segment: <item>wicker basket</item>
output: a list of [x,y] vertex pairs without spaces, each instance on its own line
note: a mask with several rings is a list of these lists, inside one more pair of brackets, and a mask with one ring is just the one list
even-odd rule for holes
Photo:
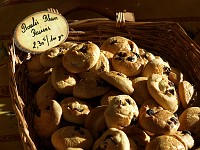
[[[98,45],[99,45],[106,39],[112,36],[120,35],[128,38],[134,41],[141,48],[143,48],[155,54],[157,54],[168,60],[170,64],[175,66],[183,71],[183,73],[187,75],[192,83],[194,84],[196,89],[200,92],[200,64],[199,66],[200,58],[200,47],[191,39],[188,36],[178,23],[170,22],[126,22],[125,27],[121,28],[116,28],[116,22],[108,19],[97,18],[95,19],[91,19],[76,21],[68,21],[70,28],[69,35],[67,41],[82,42],[88,41],[92,41]],[[10,91],[14,110],[18,119],[18,124],[19,130],[24,147],[24,149],[32,150],[44,148],[43,143],[39,139],[34,133],[33,125],[34,99],[34,95],[36,91],[35,87],[28,82],[26,75],[26,69],[25,65],[26,61],[29,56],[28,53],[23,52],[17,49],[14,44],[11,45],[9,50],[10,62]]]

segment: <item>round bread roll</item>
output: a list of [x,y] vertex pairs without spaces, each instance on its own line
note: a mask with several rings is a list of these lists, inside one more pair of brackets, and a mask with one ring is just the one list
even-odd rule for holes
[[142,70],[144,62],[140,55],[136,53],[130,51],[124,50],[125,51],[120,51],[115,53],[112,59],[112,63],[113,69],[122,73],[126,75],[127,76],[137,76]]
[[176,89],[173,83],[169,80],[167,76],[158,74],[153,74],[148,78],[147,83],[148,90],[150,94],[155,100],[155,101],[165,109],[166,109],[174,113],[175,112],[177,111],[180,103],[178,95],[176,91]]
[[108,71],[109,73],[110,69],[110,66],[108,58],[103,54],[105,53],[100,52],[100,54],[99,58],[97,62],[89,71],[91,71],[97,73],[103,71]]
[[48,103],[44,103],[44,105],[40,105],[37,109],[36,114],[35,112],[33,120],[34,124],[34,127],[35,131],[38,136],[43,138],[47,138],[51,137],[52,133],[57,130],[60,126],[61,121],[62,109],[58,102],[54,100],[49,100]]
[[104,72],[100,72],[99,75],[100,77],[112,85],[120,90],[126,94],[131,95],[133,93],[134,89],[132,85],[132,81],[128,78],[127,77],[126,75],[120,72],[114,71],[106,72],[105,70]]
[[87,42],[85,43],[81,43],[75,46],[66,52],[63,58],[63,65],[66,69],[67,70],[72,73],[78,73],[86,71],[92,68],[96,64],[99,59],[100,55],[100,51],[99,47],[95,44],[91,42]]
[[103,135],[94,142],[92,150],[106,149],[115,150],[129,150],[130,148],[130,143],[128,138],[126,134],[121,130],[114,128],[109,128],[108,130],[103,133]]
[[181,115],[179,117],[180,125],[179,130],[184,131],[182,130],[186,130],[190,131],[195,141],[195,145],[198,146],[200,145],[200,140],[199,142],[200,136],[200,107],[190,107],[186,109],[181,113]]
[[114,54],[117,52],[124,50],[127,51],[131,51],[136,53],[139,54],[139,49],[137,45],[135,44],[136,43],[124,37],[120,36],[114,36],[109,38],[103,42],[100,48],[102,50],[108,51]]
[[148,62],[145,66],[142,71],[141,76],[148,77],[149,77],[153,74],[159,74],[161,75],[165,74],[169,74],[171,68],[170,67],[168,63],[159,58],[159,59],[157,58],[155,59],[154,59]]
[[145,149],[146,150],[187,150],[185,146],[178,140],[172,136],[168,135],[160,135],[162,136],[158,136],[154,138],[149,142],[151,143],[148,143]]
[[54,48],[49,49],[42,53],[41,54],[40,58],[40,62],[42,65],[42,66],[51,68],[56,67],[62,65],[62,59],[64,55],[66,52],[66,50],[62,48],[58,47],[52,47]]
[[197,95],[197,93],[193,85],[188,81],[184,80],[185,81],[180,82],[178,86],[178,90],[180,99],[180,101],[184,109],[187,109],[188,107],[195,106],[200,106],[200,102],[197,101],[199,101]]
[[182,130],[184,131],[178,131],[174,134],[172,136],[174,137],[182,143],[184,144],[182,145],[184,145],[186,149],[191,149],[194,145],[194,140],[192,136],[190,131],[186,130]]
[[[148,107],[145,107],[145,105],[139,109],[144,109],[142,110],[140,110],[139,119],[139,123],[140,125],[144,130],[157,135],[166,134],[171,134],[175,133],[178,129],[180,125],[179,121],[176,115],[171,112],[167,110],[164,110],[160,109],[159,111],[159,108],[155,109],[154,110]],[[146,111],[143,111],[145,110],[146,108]],[[155,112],[153,111],[156,110]]]
[[74,87],[77,83],[77,79],[76,75],[67,71],[63,66],[58,66],[60,67],[54,67],[52,71],[52,84],[55,89],[60,93],[63,94],[72,95],[73,93],[73,89]]
[[113,128],[122,129],[125,127],[129,126],[131,122],[137,120],[139,113],[138,107],[137,106],[134,100],[128,95],[120,95],[116,96],[113,96],[113,98],[104,113],[105,120],[108,127],[109,128]]
[[91,149],[92,147],[93,142],[93,138],[89,131],[86,129],[82,127],[76,126],[65,126],[57,130],[53,133],[51,137],[51,141],[56,150],[66,150],[74,148],[81,149]]
[[62,110],[63,114],[63,118],[67,121],[74,123],[80,124],[84,124],[85,119],[86,117],[89,113],[92,108],[85,102],[78,99],[74,97],[66,97],[68,98],[64,98],[60,103]]
[[86,117],[85,120],[84,124],[85,128],[89,130],[95,139],[99,138],[108,128],[107,127],[104,116],[104,112],[107,108],[109,106],[104,105],[102,106],[97,106],[92,109]]

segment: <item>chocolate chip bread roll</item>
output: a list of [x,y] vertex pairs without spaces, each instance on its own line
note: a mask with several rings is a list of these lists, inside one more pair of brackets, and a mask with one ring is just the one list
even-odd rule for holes
[[139,123],[140,125],[144,130],[157,135],[166,134],[171,134],[175,133],[178,129],[180,125],[180,123],[176,115],[171,112],[167,110],[165,110],[161,107],[152,101],[148,101],[140,108],[139,119]]
[[167,76],[158,74],[153,74],[148,78],[147,83],[148,90],[150,94],[155,100],[155,101],[165,109],[166,109],[172,112],[176,112],[178,109],[180,102],[178,95],[176,91],[176,89],[173,83],[169,80]]
[[117,52],[124,50],[127,51],[131,51],[136,53],[139,54],[139,50],[137,44],[136,46],[135,42],[131,41],[131,40],[121,36],[115,36],[111,37],[104,41],[100,48],[102,50],[108,51],[114,54]]
[[113,149],[122,150],[129,150],[130,148],[130,143],[128,138],[126,134],[121,130],[114,128],[109,128],[108,130],[103,133],[103,135],[94,142],[92,150],[106,149],[110,149],[115,150]]
[[190,131],[195,141],[195,145],[198,146],[200,145],[200,140],[199,142],[200,136],[200,107],[190,107],[186,109],[181,113],[181,115],[179,117],[180,125],[179,130],[183,131],[186,130]]
[[131,95],[133,93],[134,89],[132,85],[132,81],[124,74],[120,72],[114,71],[106,72],[105,70],[104,72],[100,72],[99,75],[100,77],[112,85],[120,90],[126,94]]
[[84,122],[86,117],[89,113],[92,108],[91,106],[90,106],[85,102],[74,97],[66,97],[68,98],[64,98],[60,103],[62,110],[63,114],[63,118],[67,121],[74,123],[80,124],[84,124]]
[[35,124],[33,124],[35,131],[38,136],[43,138],[47,138],[51,137],[52,133],[57,130],[60,126],[61,121],[62,109],[58,102],[54,100],[51,100],[47,102],[49,103],[44,103],[44,104],[39,106],[37,109],[35,115],[34,113],[33,123]]
[[105,118],[107,126],[110,128],[115,128],[122,129],[125,127],[129,126],[131,122],[137,120],[139,113],[138,107],[137,106],[134,100],[128,95],[120,95],[116,96],[113,96],[113,98],[104,113]]
[[148,62],[145,66],[142,71],[141,76],[146,77],[148,77],[152,75],[153,74],[158,74],[162,75],[165,74],[169,74],[170,70],[171,69],[169,64],[161,59],[160,57],[159,59],[157,58],[154,59]]
[[67,71],[63,66],[58,66],[60,67],[54,67],[52,73],[52,84],[55,89],[60,93],[63,94],[72,95],[73,93],[73,89],[74,87],[77,83],[77,79],[76,75]]
[[65,126],[57,130],[53,133],[51,137],[51,141],[55,149],[59,150],[74,149],[72,148],[81,149],[91,149],[92,147],[93,142],[93,138],[89,131],[86,129],[82,127],[76,126]]
[[178,140],[172,136],[168,135],[162,135],[158,136],[154,138],[149,142],[151,143],[148,143],[145,149],[146,150],[187,150],[183,143],[182,143]]
[[126,75],[127,76],[137,76],[141,72],[144,65],[144,62],[142,58],[139,54],[129,51],[125,50],[127,51],[123,50],[125,51],[120,51],[114,54],[113,58],[112,59],[112,63],[113,69],[122,73]]
[[65,68],[67,70],[72,73],[78,73],[86,71],[92,68],[96,64],[99,59],[100,55],[100,49],[97,45],[89,41],[85,43],[81,43],[75,46],[66,52],[63,58],[63,65]]

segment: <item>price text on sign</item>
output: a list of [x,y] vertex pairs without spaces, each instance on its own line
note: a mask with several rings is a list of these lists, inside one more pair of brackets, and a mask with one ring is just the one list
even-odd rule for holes
[[18,48],[24,51],[32,53],[40,53],[45,51],[60,44],[61,42],[65,41],[68,35],[69,29],[69,28],[68,24],[66,20],[62,15],[55,13],[47,11],[43,11],[35,13],[29,16],[19,23],[15,30],[14,35],[14,41]]

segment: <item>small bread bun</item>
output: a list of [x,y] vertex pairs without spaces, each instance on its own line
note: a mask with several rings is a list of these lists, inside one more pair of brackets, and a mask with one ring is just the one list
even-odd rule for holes
[[159,136],[158,136],[154,138],[149,142],[151,143],[148,143],[145,149],[146,150],[187,150],[185,146],[178,140],[172,136],[168,135],[161,135]]
[[154,74],[153,74],[148,78],[147,83],[148,90],[150,94],[155,100],[155,101],[165,109],[166,109],[174,113],[175,112],[176,112],[178,108],[180,103],[177,92],[176,91],[174,84],[170,81],[166,75]]
[[112,59],[112,63],[113,69],[122,73],[126,75],[127,76],[137,76],[142,70],[144,62],[140,55],[136,53],[130,51],[124,50],[125,51],[120,51],[115,53]]
[[95,141],[93,145],[93,150],[101,149],[105,149],[106,147],[106,149],[115,150],[115,149],[122,150],[129,150],[130,148],[130,143],[128,138],[126,134],[121,130],[114,128],[109,128],[108,130],[104,132],[102,136]]
[[132,41],[131,40],[121,36],[115,36],[111,37],[104,41],[100,48],[102,50],[108,51],[114,54],[117,52],[124,50],[127,51],[131,51],[136,53],[139,54],[139,49],[137,45]]
[[190,107],[186,109],[181,113],[181,115],[179,117],[180,125],[179,130],[183,131],[186,130],[190,131],[196,143],[196,145],[199,145],[200,143],[198,142],[200,138],[200,107]]
[[63,117],[65,120],[73,123],[82,124],[84,123],[86,117],[89,113],[92,108],[85,102],[78,99],[74,97],[66,97],[68,98],[64,98],[60,103],[62,109],[63,115]]
[[72,73],[78,73],[86,71],[92,68],[96,64],[99,59],[100,55],[100,51],[99,47],[95,44],[91,42],[87,42],[85,43],[81,43],[68,50],[65,54],[63,58],[63,65],[65,68],[67,70]]
[[104,72],[100,72],[99,75],[100,77],[112,85],[120,90],[126,94],[131,95],[133,93],[134,89],[132,86],[132,82],[129,78],[128,79],[126,75],[120,72],[114,71],[106,72],[105,70]]
[[55,89],[60,93],[63,94],[72,95],[73,93],[73,89],[76,84],[77,84],[77,80],[76,75],[69,72],[62,66],[58,66],[60,67],[54,67],[52,71],[52,84]]
[[155,58],[157,59],[154,59],[148,62],[143,69],[142,72],[141,76],[148,77],[152,75],[153,74],[158,74],[162,75],[165,74],[169,74],[170,68],[169,64],[161,59]]
[[61,117],[62,113],[62,109],[58,102],[54,100],[50,100],[46,103],[43,104],[45,105],[40,105],[37,110],[34,116],[34,127],[35,131],[38,136],[43,138],[47,138],[51,137],[52,133],[57,130],[60,126]]
[[92,146],[93,142],[93,138],[89,131],[86,129],[82,127],[76,126],[65,126],[57,130],[53,133],[51,137],[51,141],[56,150],[62,150],[75,148],[80,149],[90,149]]
[[199,100],[198,99],[196,91],[193,85],[188,81],[184,80],[185,81],[180,82],[178,86],[179,98],[180,96],[180,101],[184,109],[187,109],[188,107],[195,106],[200,106],[200,102],[198,103]]
[[[166,134],[171,134],[175,133],[178,129],[180,125],[179,121],[176,115],[171,112],[167,110],[165,110],[159,109],[161,110],[155,109],[156,110],[154,113],[154,110],[144,106],[143,109],[142,107],[143,111],[141,111],[140,109],[139,119],[139,123],[140,125],[144,130],[157,135]],[[145,110],[146,108],[146,111],[144,111]]]
[[73,42],[67,41],[64,42],[63,42],[57,46],[59,46],[59,47],[64,49],[67,50],[71,49],[72,48],[78,44]]
[[119,95],[117,96],[113,96],[113,98],[108,106],[109,107],[105,110],[104,115],[108,128],[113,128],[122,129],[125,127],[129,126],[131,122],[137,120],[139,113],[138,107],[137,106],[134,100],[128,95]]

